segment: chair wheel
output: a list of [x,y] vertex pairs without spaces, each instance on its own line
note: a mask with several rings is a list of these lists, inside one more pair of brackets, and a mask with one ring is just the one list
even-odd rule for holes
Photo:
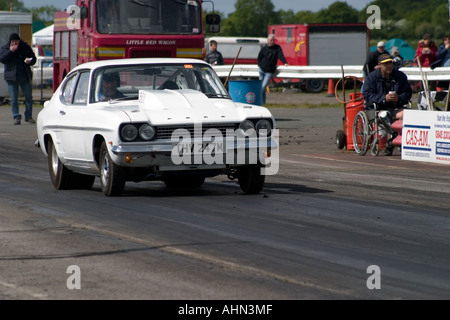
[[376,156],[378,155],[380,150],[379,145],[379,143],[378,142],[374,142],[372,143],[371,152],[372,156]]

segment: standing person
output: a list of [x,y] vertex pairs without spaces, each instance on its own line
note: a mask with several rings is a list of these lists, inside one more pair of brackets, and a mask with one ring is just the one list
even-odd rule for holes
[[416,62],[418,58],[419,59],[421,64],[421,67],[430,67],[433,62],[437,59],[437,55],[438,49],[435,43],[431,38],[429,34],[424,34],[423,39],[419,41],[418,47],[416,50],[415,56]]
[[[388,53],[383,53],[378,59],[378,68],[367,76],[364,83],[363,92],[363,96],[367,106],[369,106],[374,103],[378,106],[379,110],[386,110],[387,112],[384,116],[380,111],[380,116],[389,127],[395,119],[403,119],[403,111],[404,107],[410,100],[412,96],[412,90],[406,75],[401,71],[394,69],[392,58]],[[396,137],[395,132],[387,144],[384,154],[388,156],[392,155],[394,147],[391,141]]]
[[217,47],[218,45],[216,41],[215,40],[211,40],[210,43],[210,50],[207,54],[205,58],[205,61],[210,64],[213,65],[224,65],[224,61],[221,52],[217,51]]
[[287,61],[284,55],[281,47],[275,43],[275,35],[270,34],[267,39],[267,45],[263,46],[259,52],[257,59],[257,63],[259,68],[259,80],[262,80],[262,103],[265,104],[266,102],[266,91],[270,81],[273,77],[277,67],[278,60],[282,61],[287,66]]
[[371,52],[367,57],[364,67],[363,74],[367,75],[366,76],[376,69],[379,68],[378,61],[378,57],[382,54],[386,52],[385,47],[385,42],[381,41],[377,43],[377,48],[376,50]]
[[[450,65],[450,35],[446,35],[443,37],[443,41],[438,48],[437,56],[437,60],[430,66],[432,70],[433,69],[437,67],[449,67]],[[445,89],[448,89],[449,85],[449,81],[437,81],[436,86],[438,91],[441,91]]]
[[393,59],[394,69],[399,70],[402,66],[403,68],[403,63],[404,59],[403,58],[400,54],[399,52],[399,48],[397,46],[393,46],[391,50],[391,54]]
[[4,64],[4,78],[8,84],[8,88],[11,100],[12,115],[13,115],[15,125],[21,125],[21,116],[19,112],[18,97],[19,99],[19,85],[25,98],[25,105],[26,109],[24,114],[26,123],[32,124],[36,123],[32,117],[32,75],[31,66],[35,64],[37,60],[33,50],[27,43],[21,40],[18,34],[13,33],[9,36],[9,40],[0,50],[0,62]]
[[437,55],[437,59],[441,61],[439,61],[439,66],[446,67],[450,66],[450,35],[446,35],[443,37],[443,41],[440,45],[438,49]]

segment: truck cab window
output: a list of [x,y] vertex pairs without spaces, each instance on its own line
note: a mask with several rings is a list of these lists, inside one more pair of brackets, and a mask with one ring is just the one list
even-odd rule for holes
[[120,33],[121,25],[120,17],[119,12],[120,9],[118,0],[106,0],[102,1],[97,1],[97,15],[98,19],[97,24],[97,28],[100,33]]
[[168,0],[132,0],[128,1],[110,0],[99,0],[96,2],[97,29],[100,33],[109,34],[201,34],[202,30],[202,18],[201,5],[198,1]]

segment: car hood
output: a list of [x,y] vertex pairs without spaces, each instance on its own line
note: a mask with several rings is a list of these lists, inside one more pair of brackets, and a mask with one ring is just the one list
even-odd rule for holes
[[125,107],[121,110],[126,112],[132,122],[148,121],[154,125],[158,125],[177,124],[191,122],[239,122],[247,118],[272,118],[270,111],[265,107],[234,102],[230,99],[214,98],[209,98],[203,93],[193,90],[184,90],[140,91],[138,105]]

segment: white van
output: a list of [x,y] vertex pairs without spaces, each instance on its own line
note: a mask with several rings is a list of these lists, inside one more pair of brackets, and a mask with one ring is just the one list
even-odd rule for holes
[[[209,44],[211,40],[215,40],[218,44],[217,49],[222,55],[224,59],[224,64],[233,64],[234,61],[239,52],[239,55],[236,61],[236,64],[257,64],[257,57],[262,46],[267,45],[267,38],[251,37],[212,37],[210,38],[205,38],[205,46],[206,52],[209,52]],[[240,48],[242,48],[240,52],[239,51]]]

